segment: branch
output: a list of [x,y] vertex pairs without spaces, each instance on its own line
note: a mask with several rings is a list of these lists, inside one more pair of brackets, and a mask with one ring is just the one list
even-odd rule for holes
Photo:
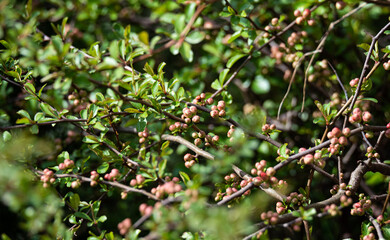
[[16,125],[5,127],[0,127],[0,132],[8,130],[20,128],[24,128],[29,127],[35,125],[41,126],[54,124],[68,122],[72,123],[79,122],[85,122],[88,120],[84,119],[68,119],[64,118],[64,119],[57,120],[45,122],[38,123],[26,124],[20,125]]
[[372,223],[376,230],[377,234],[379,238],[379,240],[385,240],[385,239],[381,230],[381,228],[378,222],[370,215],[368,215],[368,217],[371,223]]
[[199,148],[192,143],[179,136],[175,136],[166,134],[164,134],[160,137],[164,140],[176,142],[186,146],[198,155],[205,157],[207,159],[214,160],[214,156],[211,154]]
[[362,85],[363,81],[365,78],[366,73],[369,67],[369,65],[368,63],[375,45],[375,44],[379,38],[390,25],[390,23],[389,21],[373,38],[370,47],[369,51],[367,53],[365,61],[363,67],[355,93],[353,97],[352,103],[350,105],[349,110],[352,110],[353,107],[361,90]]
[[[151,199],[158,201],[162,201],[156,197],[156,196],[144,190],[140,189],[133,188],[115,181],[111,182],[112,181],[98,180],[99,183],[104,183],[102,184],[108,185],[119,188],[126,192],[130,192],[139,193],[146,196]],[[53,176],[56,178],[64,178],[68,177],[80,179],[80,180],[85,182],[89,182],[93,181],[90,178],[74,174],[54,174]],[[43,175],[43,171],[36,170],[32,170],[35,172],[39,175]]]

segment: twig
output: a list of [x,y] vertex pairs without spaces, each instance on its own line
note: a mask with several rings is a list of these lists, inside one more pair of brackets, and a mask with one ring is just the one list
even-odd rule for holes
[[72,119],[62,118],[62,119],[50,121],[38,123],[24,124],[20,125],[16,125],[5,127],[0,127],[0,132],[3,131],[20,128],[24,128],[29,127],[35,125],[41,126],[54,124],[61,123],[69,122],[70,123],[81,122],[85,122],[88,120],[84,119]]
[[381,230],[379,223],[370,215],[368,215],[368,217],[370,221],[373,225],[376,231],[379,238],[379,240],[385,240],[385,239]]
[[[308,56],[312,55],[318,52],[318,50],[316,50],[314,51],[305,53],[298,61],[297,65],[295,67],[289,83],[288,88],[286,92],[279,105],[277,117],[278,120],[279,118],[279,117],[281,109],[282,106],[290,91],[292,84],[293,80],[294,81],[296,73],[303,60]],[[304,82],[304,89],[306,85],[306,82]]]
[[[157,201],[161,201],[156,196],[144,190],[130,187],[128,186],[115,181],[111,181],[99,180],[98,182],[103,184],[108,185],[119,188],[126,192],[132,192],[141,194],[147,196],[147,197]],[[67,177],[80,179],[82,181],[86,182],[90,182],[93,180],[89,178],[75,174],[54,174],[55,179],[56,178],[67,178]],[[37,174],[42,175],[43,175],[43,171],[35,170],[33,171],[37,173]]]
[[[352,15],[358,11],[362,8],[368,4],[366,3],[364,3],[359,6],[348,13],[344,15],[339,19],[331,23],[330,24],[327,31],[325,33],[321,39],[319,44],[316,49],[317,50],[321,53],[325,44],[325,42],[328,36],[335,26],[346,18]],[[316,55],[315,53],[311,58],[305,72],[304,86],[303,91],[302,105],[301,112],[302,112],[304,108],[304,104],[306,92],[306,90],[305,88],[308,76],[309,70],[313,62]]]
[[206,158],[207,159],[214,160],[214,156],[211,154],[205,151],[194,145],[194,144],[179,136],[175,136],[166,134],[163,134],[160,138],[164,140],[176,142],[186,146],[187,147],[197,154]]
[[180,35],[179,39],[177,40],[173,39],[168,42],[158,49],[152,50],[148,53],[138,57],[133,60],[133,63],[141,61],[146,59],[152,56],[157,53],[161,52],[175,45],[176,48],[179,48],[183,42],[186,36],[190,30],[194,23],[201,13],[207,6],[207,4],[200,4],[196,10],[194,14],[189,21]]
[[353,97],[352,103],[350,105],[349,110],[353,110],[352,109],[360,93],[363,81],[365,78],[366,73],[369,67],[369,65],[368,63],[375,45],[375,44],[379,38],[390,25],[390,22],[389,22],[373,37],[369,50],[367,53],[367,54],[363,67],[355,93]]

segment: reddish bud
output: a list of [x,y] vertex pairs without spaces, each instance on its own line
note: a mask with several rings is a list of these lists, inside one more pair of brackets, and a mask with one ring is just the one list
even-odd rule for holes
[[305,20],[306,19],[310,18],[311,14],[311,13],[310,9],[306,9],[302,12],[302,16]]

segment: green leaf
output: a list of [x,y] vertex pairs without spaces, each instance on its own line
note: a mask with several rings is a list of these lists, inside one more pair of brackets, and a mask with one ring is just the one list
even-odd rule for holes
[[19,110],[17,113],[23,117],[28,118],[26,119],[32,120],[29,114],[26,110]]
[[104,235],[107,240],[114,240],[115,239],[114,234],[113,232],[108,232],[110,233],[107,233]]
[[38,125],[32,125],[30,128],[30,132],[33,134],[38,134],[39,133],[39,129]]
[[86,213],[82,212],[77,212],[73,214],[75,215],[75,216],[80,218],[85,219],[92,222],[92,220]]
[[32,94],[34,95],[36,90],[34,86],[30,82],[26,82],[24,85],[24,87],[26,90],[27,91]]
[[358,44],[357,47],[364,49],[365,51],[369,51],[370,47],[370,45],[366,43],[360,43],[362,44]]
[[51,106],[46,103],[42,102],[40,103],[40,107],[43,111],[44,112],[48,115],[56,118],[58,117],[54,111],[52,110]]
[[242,30],[241,28],[240,30],[236,31],[230,38],[228,41],[228,43],[231,43],[236,39],[241,36]]
[[162,151],[168,147],[170,142],[169,141],[165,141],[162,145],[161,147],[161,151]]
[[251,89],[257,94],[265,94],[269,92],[271,88],[269,81],[261,75],[257,75],[251,86]]
[[167,163],[167,159],[162,159],[164,160],[161,160],[158,166],[158,173],[160,177],[163,176],[164,173],[166,168]]
[[119,50],[118,41],[115,41],[111,42],[111,43],[109,47],[110,56],[115,59],[119,59]]
[[381,228],[384,236],[384,239],[390,239],[390,225],[385,225]]
[[80,198],[78,194],[76,193],[74,193],[74,194],[70,196],[69,201],[69,205],[72,207],[73,211],[78,211],[78,209],[80,202]]
[[186,186],[189,186],[187,185],[190,180],[190,177],[184,172],[180,171],[179,174],[183,181]]
[[161,62],[158,67],[157,73],[158,71],[159,75],[161,73],[163,73],[163,69],[166,65],[166,63],[165,62]]
[[11,140],[12,136],[9,131],[4,131],[2,135],[3,135],[2,138],[3,136],[3,141],[6,142],[10,140]]
[[41,112],[39,112],[35,114],[34,119],[35,122],[38,122],[44,118],[44,114]]
[[147,124],[147,122],[146,118],[139,117],[138,120],[138,121],[136,125],[137,132],[140,132],[144,130]]
[[374,98],[371,98],[368,97],[360,99],[361,100],[371,101],[375,103],[378,103],[378,100]]
[[219,74],[219,78],[220,86],[223,86],[224,83],[228,73],[230,69],[225,69]]
[[102,63],[98,64],[96,68],[98,72],[99,71],[100,71],[112,69],[117,67],[118,65],[118,63],[114,58],[110,57],[105,57]]
[[144,71],[150,75],[153,76],[155,75],[153,70],[151,66],[147,63],[144,65]]
[[141,113],[143,112],[139,110],[134,108],[128,108],[124,109],[125,112],[132,113]]
[[180,101],[181,99],[184,95],[185,91],[183,87],[180,87],[176,93],[176,97],[177,101]]
[[42,92],[44,88],[47,84],[48,83],[44,84],[44,86],[42,86],[38,93],[38,97],[41,97]]
[[190,32],[187,36],[185,40],[187,40],[185,41],[191,44],[197,44],[201,42],[201,40],[202,42],[205,36],[205,33],[203,32],[197,31],[193,31],[191,32]]
[[222,85],[221,85],[219,80],[216,80],[212,82],[211,87],[216,90],[218,90],[222,88]]
[[63,43],[62,39],[58,36],[53,36],[52,38],[52,42],[55,49],[59,55],[61,55],[63,51]]
[[83,140],[83,142],[88,143],[92,143],[90,144],[95,143],[99,143],[98,139],[94,136],[92,135],[87,135]]
[[103,126],[101,122],[98,122],[93,125],[94,128],[99,130],[103,132],[109,131],[108,130],[108,128],[104,127],[106,126]]
[[158,80],[157,82],[156,80],[152,86],[151,90],[153,97],[156,97],[158,94],[159,84]]
[[188,62],[192,62],[193,60],[193,51],[191,49],[191,45],[189,43],[185,42],[183,42],[182,46],[181,46],[179,51],[184,60]]
[[99,174],[103,174],[106,173],[109,168],[109,164],[108,162],[104,162],[104,163],[100,165],[97,169],[97,171]]
[[238,60],[247,55],[245,54],[237,54],[235,55],[228,60],[227,65],[226,63],[227,68],[231,68]]
[[100,216],[97,220],[97,222],[105,222],[107,219],[108,218],[104,215]]

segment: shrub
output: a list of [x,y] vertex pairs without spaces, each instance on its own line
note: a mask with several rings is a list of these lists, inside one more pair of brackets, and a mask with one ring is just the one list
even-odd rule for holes
[[3,238],[84,239],[267,239],[286,238],[331,239],[341,238],[382,239],[390,238],[388,199],[389,154],[386,150],[390,134],[388,85],[390,64],[388,38],[389,30],[389,4],[385,1],[257,1],[253,0],[235,1],[134,1],[28,1],[23,4],[11,0],[1,2],[0,97],[0,168],[1,210],[10,222],[0,228]]

